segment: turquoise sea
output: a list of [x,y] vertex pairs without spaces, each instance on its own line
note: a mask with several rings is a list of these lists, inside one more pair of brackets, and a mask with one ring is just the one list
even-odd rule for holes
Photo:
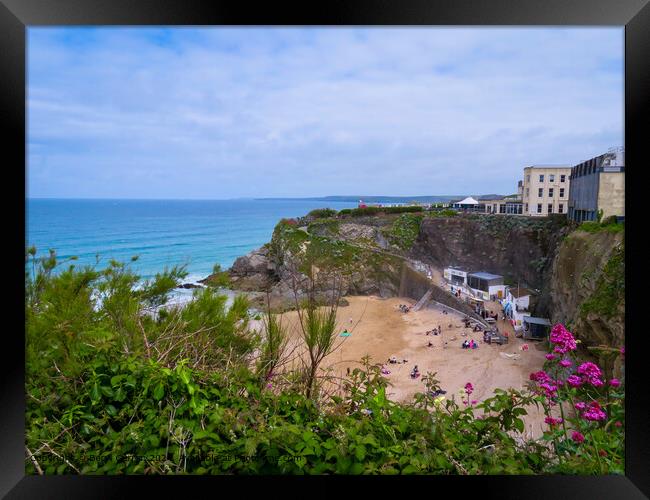
[[97,200],[27,199],[26,204],[26,246],[36,246],[39,255],[46,255],[52,247],[60,258],[78,256],[77,265],[95,264],[97,254],[101,258],[99,268],[103,267],[108,260],[129,261],[132,256],[139,255],[139,260],[132,266],[144,279],[149,278],[167,266],[186,263],[189,274],[185,281],[193,282],[210,274],[214,264],[219,263],[223,269],[231,266],[234,260],[269,241],[273,230],[280,218],[301,216],[315,208],[329,207],[337,210],[354,207],[356,203],[336,201],[283,200]]

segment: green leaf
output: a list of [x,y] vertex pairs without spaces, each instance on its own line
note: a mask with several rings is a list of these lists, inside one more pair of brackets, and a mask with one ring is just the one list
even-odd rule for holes
[[350,468],[349,470],[349,474],[357,475],[362,474],[364,469],[364,465],[360,463],[354,463]]
[[524,421],[521,419],[515,419],[514,421],[514,425],[516,429],[520,432],[524,432],[525,424],[524,426]]
[[418,472],[418,469],[414,466],[409,464],[403,469],[402,470],[402,474],[414,474]]
[[94,383],[92,387],[90,392],[91,400],[94,402],[100,401],[101,397],[97,383]]
[[163,398],[165,392],[164,387],[162,383],[159,383],[154,390],[153,395],[155,399],[159,401]]

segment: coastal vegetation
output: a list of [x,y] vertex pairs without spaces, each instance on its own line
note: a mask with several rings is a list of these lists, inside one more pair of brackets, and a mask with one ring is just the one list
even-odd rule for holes
[[616,247],[603,269],[596,283],[596,288],[590,297],[581,304],[581,316],[586,316],[590,313],[595,313],[605,318],[609,319],[616,315],[619,311],[620,306],[624,303],[625,293],[625,277],[624,242]]
[[424,208],[421,206],[405,206],[385,207],[369,206],[367,207],[363,207],[351,209],[343,209],[338,212],[338,217],[354,217],[369,216],[381,214],[395,214],[406,213],[423,212]]
[[203,282],[205,285],[218,288],[230,288],[232,284],[230,279],[229,272],[222,270],[220,264],[216,263],[213,267],[212,274],[207,278]]
[[423,215],[406,213],[399,216],[384,233],[390,243],[403,250],[407,250],[412,247],[419,234]]
[[586,221],[581,223],[578,227],[579,230],[591,233],[606,232],[614,233],[623,232],[625,227],[624,223],[618,223],[616,217],[614,216],[607,218],[601,222],[597,221]]
[[[303,346],[309,354],[304,364],[290,368],[286,329],[281,317],[267,312],[261,330],[250,329],[247,300],[238,296],[230,308],[214,288],[196,289],[194,301],[182,309],[166,307],[168,294],[187,274],[182,267],[165,270],[141,286],[130,265],[112,261],[104,271],[58,261],[55,252],[39,258],[33,248],[26,252],[26,470],[28,474],[284,474],[598,474],[623,473],[624,380],[606,378],[596,365],[579,361],[574,336],[559,325],[554,328],[544,370],[531,375],[530,390],[499,390],[479,403],[470,397],[479,381],[468,381],[459,395],[440,396],[435,373],[425,374],[423,391],[409,403],[396,403],[386,397],[387,379],[366,358],[343,379],[318,371],[318,363],[332,351],[332,337],[338,330],[331,312],[336,303],[338,272],[325,273],[327,260],[319,260],[319,272],[313,273],[319,252],[308,253],[308,288],[325,278],[332,293],[330,307],[320,308],[313,301],[299,302]],[[546,409],[548,427],[541,441],[525,438],[523,418],[532,404]],[[277,230],[299,245],[305,241],[293,224],[284,222]],[[326,382],[338,385],[334,394],[325,390]]]

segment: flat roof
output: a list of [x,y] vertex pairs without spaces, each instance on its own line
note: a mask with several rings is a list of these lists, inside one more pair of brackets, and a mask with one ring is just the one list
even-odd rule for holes
[[503,276],[489,273],[485,272],[474,272],[469,274],[472,276],[477,277],[483,279],[491,280],[492,279],[503,278]]
[[518,298],[530,295],[532,295],[532,293],[529,289],[522,287],[518,288],[516,287],[512,287],[508,289],[510,290],[509,291],[514,297]]
[[540,325],[551,326],[551,324],[547,318],[542,318],[529,316],[525,316],[522,320],[530,324],[538,324]]
[[554,168],[561,169],[571,168],[574,166],[570,165],[531,165],[523,168],[527,168],[554,169]]

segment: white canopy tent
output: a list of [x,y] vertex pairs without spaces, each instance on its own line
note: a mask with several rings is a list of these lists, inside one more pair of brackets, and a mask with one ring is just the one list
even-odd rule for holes
[[479,203],[477,200],[471,197],[466,197],[466,198],[458,202],[454,203],[454,205],[478,205]]

